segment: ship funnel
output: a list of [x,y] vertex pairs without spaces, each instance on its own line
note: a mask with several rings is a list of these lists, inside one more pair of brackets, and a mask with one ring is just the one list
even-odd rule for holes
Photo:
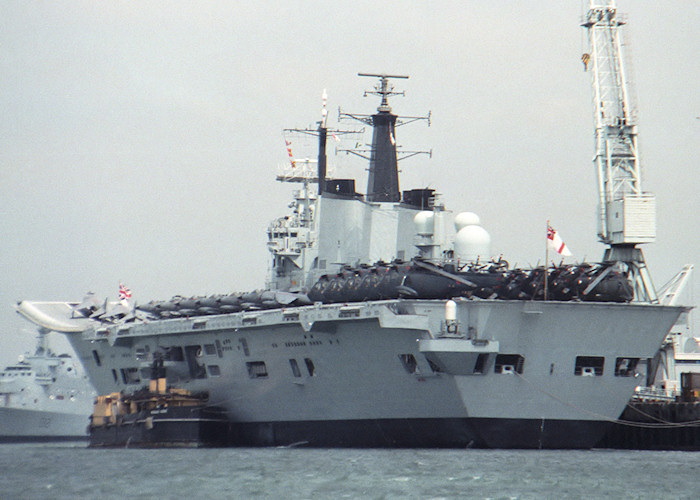
[[326,142],[327,140],[327,102],[328,96],[325,88],[322,94],[322,120],[318,124],[318,137],[319,141],[317,166],[318,188],[318,192],[319,196],[323,194],[324,190],[327,168]]

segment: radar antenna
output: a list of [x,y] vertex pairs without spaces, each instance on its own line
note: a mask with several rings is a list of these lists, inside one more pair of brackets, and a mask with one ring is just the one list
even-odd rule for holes
[[405,96],[405,91],[401,92],[394,92],[394,86],[389,83],[389,78],[398,79],[408,79],[410,76],[364,73],[358,73],[358,76],[379,78],[380,82],[376,85],[374,91],[365,91],[363,96],[372,95],[378,95],[382,97],[381,104],[377,111],[386,111],[390,113],[391,109],[388,104],[388,96],[393,95],[398,95]]
[[653,242],[656,236],[655,205],[655,195],[642,191],[641,170],[638,153],[636,116],[631,103],[631,85],[625,68],[621,27],[625,22],[617,12],[614,0],[590,0],[590,7],[582,22],[588,33],[589,52],[582,56],[585,71],[591,70],[595,126],[595,154],[593,160],[596,167],[599,192],[598,223],[598,235],[601,242],[608,245],[604,257],[604,262],[620,262],[627,266],[635,282],[635,289],[638,300],[656,303],[658,299],[641,250],[637,245]]

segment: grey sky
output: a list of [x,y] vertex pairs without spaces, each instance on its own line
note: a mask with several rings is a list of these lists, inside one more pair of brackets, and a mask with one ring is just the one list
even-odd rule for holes
[[[318,117],[322,89],[328,89],[331,124],[336,124],[338,106],[355,113],[373,113],[378,99],[361,97],[375,82],[355,76],[358,71],[409,74],[410,80],[394,82],[407,95],[390,100],[395,112],[409,116],[432,112],[432,127],[414,123],[398,130],[397,141],[408,149],[433,149],[433,158],[418,157],[402,162],[401,188],[434,187],[452,211],[476,211],[492,237],[492,251],[521,266],[543,261],[545,221],[550,219],[578,259],[599,260],[603,251],[595,229],[596,183],[593,162],[593,125],[590,82],[579,59],[586,42],[579,20],[586,7],[579,1],[389,1],[317,2],[307,1],[99,2],[87,1],[57,2],[4,0],[0,8],[0,363],[8,363],[27,348],[33,329],[11,309],[16,300],[80,300],[88,290],[115,299],[120,280],[132,288],[136,301],[254,289],[263,285],[268,263],[265,230],[270,219],[286,213],[291,187],[274,183],[275,168],[286,160],[282,128],[311,125]],[[700,132],[700,34],[700,1],[618,1],[618,10],[627,13],[632,75],[637,99],[644,189],[657,195],[658,240],[643,248],[657,288],[687,263],[698,263],[698,160]],[[356,176],[360,190],[366,189],[366,163],[356,157],[330,156],[342,176]],[[314,154],[311,143],[294,139],[294,150]],[[694,279],[693,298],[700,296],[700,280]]]

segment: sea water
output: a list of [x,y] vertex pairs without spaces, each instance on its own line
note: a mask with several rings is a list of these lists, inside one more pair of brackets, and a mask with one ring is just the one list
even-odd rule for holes
[[603,498],[700,499],[700,452],[665,452],[594,450],[586,451],[383,449],[250,448],[155,450],[121,449],[113,450],[87,449],[84,444],[51,443],[47,444],[0,444],[0,499],[94,498],[98,499],[149,498],[392,499],[415,498],[419,499],[488,498],[518,499]]

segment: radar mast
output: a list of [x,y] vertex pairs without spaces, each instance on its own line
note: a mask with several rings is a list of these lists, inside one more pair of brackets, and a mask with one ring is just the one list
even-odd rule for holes
[[[426,120],[430,125],[430,114],[426,117],[403,117],[403,119],[392,113],[387,98],[392,95],[405,95],[405,92],[396,92],[388,79],[408,79],[410,76],[381,74],[359,73],[357,76],[379,78],[379,82],[372,91],[365,91],[364,95],[376,95],[381,96],[381,102],[376,113],[370,116],[339,112],[339,119],[346,117],[355,119],[373,126],[373,135],[369,158],[370,162],[366,200],[370,202],[401,202],[401,194],[399,189],[398,162],[395,132],[395,127],[417,120]],[[408,152],[404,151],[401,159],[420,154],[431,154],[428,152]],[[343,150],[366,158],[361,150]]]

